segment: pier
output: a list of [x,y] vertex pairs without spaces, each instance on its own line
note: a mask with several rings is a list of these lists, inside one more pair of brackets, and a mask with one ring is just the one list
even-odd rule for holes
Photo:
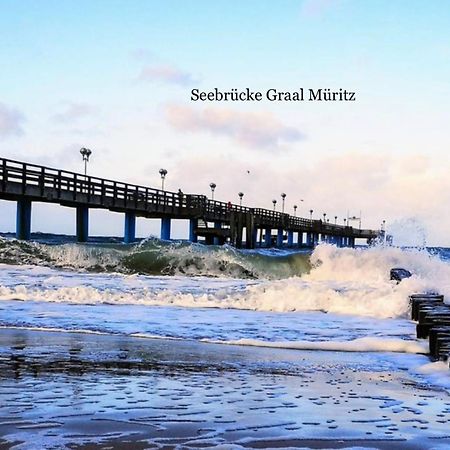
[[[89,210],[95,208],[105,209],[124,214],[124,243],[130,243],[136,241],[136,217],[156,218],[161,220],[161,239],[171,240],[171,219],[183,219],[189,221],[189,241],[198,242],[200,237],[205,244],[220,244],[228,243],[238,248],[273,247],[313,247],[321,242],[331,243],[341,247],[354,247],[356,239],[364,239],[369,243],[383,237],[384,230],[367,230],[299,217],[272,210],[248,207],[209,199],[204,195],[178,193],[85,175],[23,162],[0,158],[0,199],[17,202],[16,237],[22,240],[31,239],[32,202],[55,203],[75,209],[76,233],[78,242],[87,242],[89,235]],[[294,233],[298,234],[294,245]]]

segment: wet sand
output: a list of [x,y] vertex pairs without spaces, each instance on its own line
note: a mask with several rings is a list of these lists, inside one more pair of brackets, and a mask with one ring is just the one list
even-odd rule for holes
[[304,351],[230,346],[184,341],[143,339],[120,336],[0,329],[0,449],[19,448],[31,449],[54,448],[86,449],[203,448],[341,448],[356,447],[391,449],[450,448],[450,398],[445,391],[431,388],[412,378],[406,369],[409,355]]

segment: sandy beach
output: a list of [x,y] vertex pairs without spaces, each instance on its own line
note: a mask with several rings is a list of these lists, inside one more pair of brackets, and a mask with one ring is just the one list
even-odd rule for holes
[[122,336],[0,329],[0,449],[81,448],[85,449],[110,448],[124,449],[157,448],[344,448],[357,446],[367,448],[396,449],[448,448],[450,441],[448,429],[450,399],[446,392],[419,383],[408,375],[407,367],[401,368],[402,354],[386,354],[384,359],[369,353],[357,353],[289,350],[221,345],[186,341],[133,338]]

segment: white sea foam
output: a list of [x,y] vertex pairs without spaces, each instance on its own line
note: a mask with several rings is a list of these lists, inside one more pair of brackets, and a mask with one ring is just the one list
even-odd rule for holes
[[[303,276],[271,281],[266,280],[250,281],[241,280],[176,277],[159,277],[117,274],[79,274],[72,272],[63,272],[47,268],[33,268],[22,266],[0,266],[0,300],[27,300],[89,304],[101,303],[213,308],[226,308],[281,312],[300,311],[322,311],[379,318],[390,318],[407,317],[409,307],[407,297],[413,292],[438,291],[450,297],[450,265],[424,251],[406,251],[396,248],[340,249],[330,245],[319,245],[311,256],[313,270]],[[396,266],[405,267],[413,272],[414,276],[397,284],[389,280],[389,269]]]
[[231,341],[213,341],[216,343],[232,345],[264,347],[289,349],[304,350],[338,351],[351,352],[388,352],[422,354],[428,353],[428,346],[423,342],[399,339],[390,339],[370,337],[366,337],[345,341],[324,341],[320,342],[308,341],[282,341],[272,342],[253,339],[242,339]]

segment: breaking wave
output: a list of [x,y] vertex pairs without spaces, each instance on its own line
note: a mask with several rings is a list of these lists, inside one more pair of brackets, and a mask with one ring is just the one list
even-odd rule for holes
[[[439,292],[450,298],[450,265],[439,256],[424,250],[406,250],[390,247],[376,247],[365,249],[340,249],[330,245],[319,245],[311,255],[300,254],[241,252],[228,248],[212,248],[182,244],[163,244],[147,241],[131,250],[125,246],[123,250],[117,246],[109,249],[72,245],[45,249],[47,257],[53,251],[52,260],[71,261],[71,267],[80,267],[85,252],[90,251],[86,264],[104,265],[133,267],[134,272],[146,271],[151,261],[153,271],[182,270],[198,275],[203,271],[223,275],[216,279],[184,277],[152,277],[123,273],[94,273],[90,275],[43,269],[18,268],[14,276],[6,271],[0,286],[0,300],[12,299],[85,304],[129,304],[151,306],[171,306],[193,308],[213,308],[279,312],[318,311],[378,318],[406,318],[408,314],[408,295],[417,292]],[[396,266],[407,267],[414,275],[398,284],[389,279],[389,269]],[[260,278],[257,280],[238,280],[229,278],[236,273]],[[115,258],[115,265],[110,262]]]
[[10,239],[0,238],[0,263],[15,265],[43,265],[48,267],[96,272],[115,272],[128,274],[203,276],[239,278],[256,278],[277,279],[298,276],[310,270],[309,253],[277,250],[255,251],[238,250],[228,246],[207,246],[179,241],[169,242],[151,238],[136,244],[128,245],[115,242],[105,242],[84,244],[72,243],[47,243],[27,242]]

